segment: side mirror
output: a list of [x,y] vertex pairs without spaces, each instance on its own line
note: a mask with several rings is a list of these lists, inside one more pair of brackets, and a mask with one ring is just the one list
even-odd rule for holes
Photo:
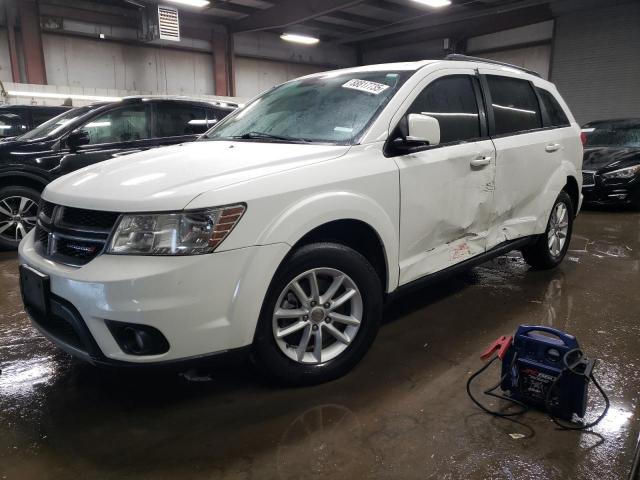
[[419,114],[409,114],[407,119],[408,127],[408,132],[407,139],[409,142],[424,143],[431,146],[438,145],[440,142],[440,128],[439,121],[435,118],[430,116]]
[[72,150],[76,150],[80,146],[90,143],[90,138],[89,133],[85,130],[77,130],[70,133],[67,138],[66,141],[67,146]]

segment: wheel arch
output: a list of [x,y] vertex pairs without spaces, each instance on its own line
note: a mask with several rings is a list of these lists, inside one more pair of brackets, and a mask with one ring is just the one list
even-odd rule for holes
[[566,191],[571,198],[577,211],[580,199],[580,183],[578,180],[578,174],[575,165],[568,161],[563,161],[548,179],[543,189],[539,198],[539,210],[540,214],[536,226],[535,233],[541,233],[545,231],[548,219],[555,201],[561,191]]
[[305,245],[320,242],[333,242],[341,244],[353,249],[365,257],[374,268],[378,274],[381,284],[385,288],[388,282],[388,260],[383,243],[378,233],[368,224],[360,220],[352,219],[341,219],[332,221],[318,226],[298,240],[291,250],[292,252]]
[[28,172],[22,172],[11,171],[7,172],[0,172],[0,188],[12,186],[19,186],[32,188],[41,193],[49,182],[47,180],[35,174]]
[[303,199],[285,210],[282,214],[273,220],[260,236],[258,244],[266,244],[284,242],[292,247],[291,251],[300,246],[318,240],[331,240],[342,243],[359,252],[373,264],[376,269],[381,269],[381,281],[387,293],[397,288],[398,276],[398,246],[397,223],[385,209],[371,198],[351,192],[326,192],[319,195]]
[[574,217],[578,214],[578,212],[580,205],[580,191],[578,182],[574,175],[568,175],[566,179],[566,183],[563,189],[570,197],[572,201]]

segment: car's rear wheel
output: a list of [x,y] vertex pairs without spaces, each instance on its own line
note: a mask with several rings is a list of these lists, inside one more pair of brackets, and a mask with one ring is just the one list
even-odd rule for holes
[[572,202],[570,196],[563,190],[557,198],[552,208],[545,233],[538,238],[534,244],[523,249],[522,253],[526,262],[533,267],[539,269],[550,269],[555,267],[561,263],[568,249],[571,238],[574,216],[574,211]]
[[319,383],[339,377],[351,369],[365,354],[375,337],[380,324],[382,308],[382,289],[378,275],[366,258],[349,247],[332,243],[317,243],[304,246],[292,254],[275,275],[264,302],[254,344],[256,363],[274,377],[287,383],[300,385]]
[[30,230],[35,227],[40,196],[39,192],[31,188],[19,186],[0,187],[0,248],[7,249],[15,249]]

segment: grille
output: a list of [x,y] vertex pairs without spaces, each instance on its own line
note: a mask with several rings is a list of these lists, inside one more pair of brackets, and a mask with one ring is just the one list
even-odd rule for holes
[[56,205],[43,201],[40,206],[40,210],[36,227],[35,240],[36,250],[43,256],[60,263],[77,266],[86,264],[102,252],[119,217],[119,213],[81,209]]
[[582,173],[583,183],[583,187],[587,186],[594,186],[595,184],[595,172],[591,171],[583,171]]
[[66,207],[62,209],[62,214],[59,223],[60,225],[73,227],[83,227],[103,231],[110,231],[118,217],[118,213],[87,210]]

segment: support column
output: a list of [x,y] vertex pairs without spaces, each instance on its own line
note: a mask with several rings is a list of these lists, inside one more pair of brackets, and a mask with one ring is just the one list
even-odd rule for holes
[[5,11],[7,28],[9,52],[12,76],[13,83],[21,83],[20,67],[17,50],[16,27],[16,8],[14,2],[7,1],[5,5]]
[[18,12],[20,20],[20,31],[22,43],[22,52],[24,56],[27,83],[36,84],[46,84],[46,73],[42,41],[38,6],[36,0],[19,0],[18,5]]
[[212,48],[214,63],[215,94],[222,96],[233,96],[235,92],[234,57],[233,44],[233,38],[224,26],[215,26],[212,33]]

